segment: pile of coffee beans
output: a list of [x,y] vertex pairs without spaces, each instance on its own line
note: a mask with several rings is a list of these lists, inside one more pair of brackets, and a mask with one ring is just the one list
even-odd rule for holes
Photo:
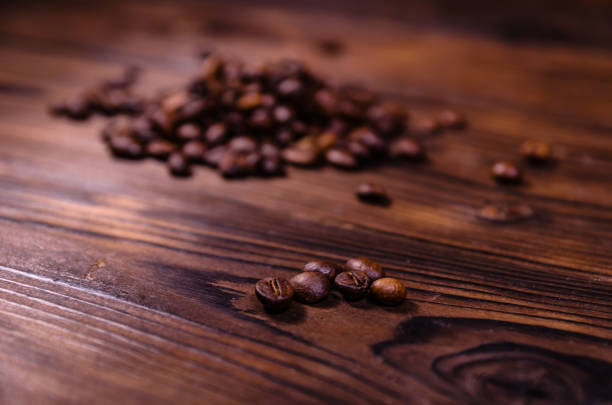
[[355,169],[386,160],[424,161],[426,155],[424,147],[413,135],[438,132],[444,129],[460,129],[466,126],[465,117],[454,111],[444,111],[436,118],[416,122],[411,127],[406,107],[383,99],[376,94],[358,85],[333,86],[314,74],[303,64],[293,59],[258,65],[248,65],[237,59],[225,58],[213,53],[204,53],[200,70],[182,89],[164,92],[153,99],[145,100],[130,91],[137,75],[134,69],[128,70],[122,78],[104,83],[52,107],[52,113],[75,119],[85,119],[96,112],[108,115],[120,115],[103,130],[102,137],[110,152],[118,158],[131,159],[153,158],[165,162],[170,173],[176,176],[189,176],[193,165],[202,164],[216,168],[226,178],[241,178],[254,175],[267,176],[284,175],[286,164],[307,167],[329,164],[341,169]]
[[312,261],[305,264],[302,271],[288,280],[282,278],[270,277],[258,281],[255,286],[255,294],[268,312],[280,312],[286,310],[294,300],[304,304],[312,304],[324,300],[332,289],[339,291],[346,300],[358,300],[368,295],[377,302],[383,305],[399,305],[404,301],[406,293],[405,287],[399,280],[385,276],[385,272],[379,264],[367,258],[362,257],[350,259],[343,265],[327,261]]

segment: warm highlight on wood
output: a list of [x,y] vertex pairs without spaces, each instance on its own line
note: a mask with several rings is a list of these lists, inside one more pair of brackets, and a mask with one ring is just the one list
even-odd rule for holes
[[[612,57],[609,4],[585,0],[574,21],[561,18],[572,2],[544,2],[521,21],[518,8],[507,4],[503,14],[485,15],[481,1],[462,2],[472,13],[444,1],[413,5],[400,1],[395,14],[383,6],[359,7],[348,1],[320,7],[277,4],[174,2],[14,2],[0,5],[0,404],[8,404],[441,404],[612,404]],[[120,73],[126,63],[145,68],[140,87],[150,94],[164,87],[180,85],[197,69],[196,52],[210,47],[253,61],[290,56],[305,59],[313,70],[333,80],[359,81],[413,109],[415,118],[431,116],[450,105],[468,116],[469,128],[427,138],[428,162],[384,167],[358,172],[290,169],[287,178],[225,181],[215,171],[199,166],[191,179],[172,179],[158,161],[127,162],[111,159],[98,136],[105,120],[99,117],[82,124],[48,116],[48,102]],[[409,301],[398,307],[382,307],[368,301],[346,302],[336,293],[311,307],[295,303],[285,314],[267,315],[254,295],[254,282],[267,276],[291,277],[309,260],[344,261],[357,256],[369,256],[406,285]],[[527,139],[550,141],[557,164],[535,169],[520,161],[520,146]],[[499,186],[490,176],[491,165],[501,160],[522,164],[525,182],[518,186]],[[355,187],[362,182],[379,183],[394,200],[389,207],[363,204],[354,195]],[[486,221],[480,211],[487,202],[527,206],[517,221]],[[342,43],[332,56],[321,50],[321,40]],[[543,30],[536,15],[549,16],[554,30]]]

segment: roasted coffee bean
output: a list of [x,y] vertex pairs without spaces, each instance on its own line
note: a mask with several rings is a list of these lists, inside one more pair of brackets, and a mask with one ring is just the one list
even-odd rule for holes
[[170,134],[175,126],[177,119],[176,114],[170,113],[165,113],[162,109],[158,109],[153,111],[149,115],[149,119],[153,125],[155,129],[165,134]]
[[520,148],[521,155],[529,162],[533,164],[544,164],[550,162],[551,158],[551,149],[549,144],[545,142],[541,141],[528,140],[523,143]]
[[363,144],[368,147],[371,152],[376,153],[382,153],[386,148],[386,143],[383,138],[368,127],[363,127],[353,130],[349,135],[349,141],[359,142]]
[[187,123],[179,126],[176,130],[176,134],[179,139],[183,141],[188,141],[197,140],[201,138],[202,132],[199,126],[191,123]]
[[384,305],[393,306],[401,304],[405,300],[406,292],[405,286],[398,279],[387,277],[376,279],[370,286],[370,294],[376,301]]
[[189,101],[190,97],[189,93],[186,91],[177,91],[166,96],[161,100],[160,107],[163,112],[168,115],[175,114]]
[[194,140],[190,141],[183,145],[182,150],[183,155],[187,158],[188,161],[192,163],[200,163],[204,161],[204,155],[207,149],[205,145],[200,141]]
[[327,296],[331,287],[331,284],[328,278],[323,274],[316,272],[302,272],[292,277],[289,281],[294,290],[294,298],[301,303],[310,304],[320,301]]
[[334,92],[329,89],[321,89],[316,92],[315,97],[315,101],[322,112],[327,115],[332,116],[338,113],[339,107],[339,101],[338,97]]
[[236,107],[241,110],[251,110],[256,108],[262,105],[262,95],[258,92],[252,92],[250,93],[246,93],[239,98],[236,102]]
[[332,281],[335,279],[336,275],[345,270],[344,269],[343,266],[337,264],[329,261],[312,261],[305,264],[303,268],[303,272],[317,272],[322,274]]
[[226,152],[219,161],[218,166],[219,171],[224,178],[239,178],[255,172],[261,159],[261,155],[257,152],[247,153],[238,153],[231,151]]
[[324,151],[330,148],[335,145],[338,140],[338,136],[335,132],[327,131],[318,135],[316,140],[316,144],[319,149]]
[[441,112],[438,116],[438,121],[442,127],[452,129],[464,129],[467,125],[467,121],[464,116],[460,113],[454,110],[447,109]]
[[289,107],[285,105],[279,105],[274,108],[273,113],[274,119],[277,123],[284,124],[292,120],[294,115],[293,110]]
[[114,135],[109,138],[108,144],[111,151],[114,156],[126,159],[140,159],[144,157],[144,149],[141,144],[136,141],[132,138],[128,136],[122,135]]
[[142,98],[133,94],[126,90],[119,89],[98,91],[93,94],[91,99],[92,107],[96,108],[97,111],[107,115],[112,115],[121,113],[135,115],[141,113],[144,107],[144,102]]
[[282,151],[282,156],[285,161],[291,164],[301,166],[311,166],[316,164],[319,162],[320,152],[316,144],[316,139],[309,137],[305,137]]
[[520,170],[517,166],[513,164],[508,162],[501,161],[494,164],[491,170],[492,177],[500,184],[516,184],[521,183],[522,179],[522,174]]
[[388,102],[381,104],[376,104],[370,107],[366,113],[368,119],[373,127],[384,134],[389,134],[396,133],[404,129],[408,116],[406,110],[402,105],[395,103]]
[[152,141],[156,139],[158,135],[152,125],[151,121],[145,116],[141,116],[130,121],[131,129],[131,135],[138,141],[147,143]]
[[372,154],[367,146],[360,142],[355,141],[351,141],[347,143],[347,149],[361,162],[367,161],[372,158]]
[[372,281],[376,280],[382,277],[384,277],[385,273],[381,266],[377,263],[369,259],[364,257],[356,258],[349,259],[346,263],[345,268],[349,271],[357,270],[364,271]]
[[326,161],[336,167],[343,169],[355,169],[358,165],[358,161],[352,153],[345,149],[337,148],[332,148],[327,150],[325,154]]
[[181,152],[177,151],[171,154],[168,159],[167,162],[168,169],[172,175],[179,177],[186,177],[192,175],[191,168],[189,165],[188,159]]
[[532,217],[535,215],[535,211],[530,206],[523,204],[492,203],[491,203],[486,204],[478,211],[477,216],[481,219],[487,221],[499,223],[512,223],[524,220]]
[[377,96],[371,91],[359,85],[353,84],[347,84],[340,86],[339,91],[340,96],[351,101],[351,102],[364,107],[370,106],[372,104],[377,101]]
[[431,135],[436,133],[440,131],[441,127],[440,123],[436,119],[430,118],[418,118],[420,119],[410,120],[410,133],[420,136]]
[[335,278],[333,283],[335,288],[340,291],[343,296],[346,300],[356,300],[365,296],[368,291],[370,280],[365,272],[358,270],[348,271],[339,273]]
[[277,88],[277,92],[280,96],[285,97],[297,97],[301,93],[303,86],[302,82],[298,80],[293,78],[289,78],[284,80],[280,82]]
[[359,184],[356,190],[356,195],[361,201],[372,204],[381,205],[389,205],[391,201],[389,196],[384,188],[376,184],[372,183],[365,182]]
[[260,150],[260,152],[263,158],[279,158],[281,153],[279,148],[275,145],[272,143],[268,141],[261,143]]
[[261,171],[263,175],[268,176],[282,176],[285,172],[285,168],[283,163],[280,157],[267,157],[262,159],[261,164]]
[[213,167],[217,167],[220,161],[227,152],[228,150],[227,146],[223,145],[219,145],[210,149],[204,153],[204,162],[209,165]]
[[258,108],[253,111],[250,116],[248,121],[250,126],[257,129],[266,129],[272,127],[272,118],[269,111],[264,108]]
[[288,309],[294,297],[294,290],[290,283],[286,279],[273,277],[269,277],[258,281],[255,286],[255,290],[257,298],[263,305],[265,309],[271,312],[279,312]]
[[54,107],[54,113],[64,115],[67,117],[74,120],[83,120],[88,119],[91,115],[93,111],[91,108],[91,103],[88,94],[83,94],[67,98],[63,103],[59,104]]
[[231,151],[239,153],[248,153],[253,152],[257,150],[257,145],[256,141],[252,138],[248,136],[239,136],[234,138],[229,142],[228,146]]
[[227,125],[224,123],[217,123],[212,125],[206,130],[205,137],[207,143],[212,145],[217,144],[223,141],[227,134]]
[[198,98],[199,99],[192,99],[186,102],[180,109],[179,115],[179,119],[183,121],[189,121],[194,120],[202,116],[205,112],[208,107],[208,104],[206,100]]
[[419,161],[424,159],[425,155],[424,148],[420,143],[413,139],[402,137],[403,138],[398,138],[391,142],[389,149],[389,156],[395,159],[407,160],[414,161]]
[[146,147],[146,151],[147,155],[156,159],[161,160],[167,160],[170,154],[176,150],[176,146],[172,143],[166,140],[158,139],[159,140],[154,140],[148,143]]

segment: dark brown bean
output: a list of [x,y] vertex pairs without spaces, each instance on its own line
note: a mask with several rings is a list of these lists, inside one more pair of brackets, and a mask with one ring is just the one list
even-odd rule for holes
[[384,305],[393,306],[401,304],[405,299],[406,293],[406,289],[403,283],[394,278],[385,277],[375,280],[370,287],[370,292],[373,298],[378,302]]
[[262,159],[261,164],[261,171],[263,175],[270,176],[282,176],[285,172],[285,168],[283,163],[280,157],[267,157]]
[[287,97],[295,97],[301,93],[303,87],[302,83],[298,80],[293,78],[289,78],[284,80],[280,82],[277,88],[277,93],[282,96]]
[[391,202],[391,200],[384,188],[374,183],[365,182],[359,184],[356,190],[356,195],[361,201],[372,204],[381,205],[389,205]]
[[355,169],[358,165],[358,161],[348,150],[339,148],[332,148],[327,150],[325,154],[326,161],[335,166],[342,169]]
[[530,206],[523,204],[493,203],[487,203],[478,211],[477,216],[481,219],[487,221],[499,223],[511,223],[516,222],[530,218],[535,215],[535,211]]
[[410,138],[402,137],[403,138],[398,138],[391,142],[389,149],[389,156],[395,159],[398,159],[412,161],[422,161],[425,157],[425,152],[423,146],[419,142],[415,140]]
[[285,105],[279,105],[274,108],[273,113],[274,118],[277,123],[284,124],[292,120],[294,116],[293,110],[289,107]]
[[269,110],[265,108],[258,108],[253,111],[250,116],[248,122],[251,127],[258,129],[264,129],[272,127],[272,118]]
[[347,148],[360,162],[364,162],[369,160],[372,158],[372,154],[367,146],[360,142],[355,141],[347,142]]
[[359,270],[347,271],[339,273],[334,280],[334,287],[342,293],[343,297],[347,300],[356,300],[365,296],[368,290],[370,284],[370,280],[366,273]]
[[144,149],[141,144],[136,141],[132,138],[128,136],[122,135],[114,135],[109,138],[108,144],[111,151],[114,156],[126,159],[139,159],[144,157]]
[[76,120],[84,120],[90,117],[92,113],[91,105],[89,97],[87,94],[80,94],[75,96],[74,96],[67,99],[62,103],[55,106],[54,110],[57,114],[61,114],[66,116],[71,119]]
[[161,160],[166,160],[170,155],[170,154],[176,150],[176,146],[170,142],[162,139],[157,139],[159,140],[154,140],[148,143],[146,147],[146,151],[147,155],[156,159]]
[[194,141],[190,141],[183,145],[182,150],[183,155],[186,157],[189,162],[194,163],[200,163],[204,161],[204,155],[207,150],[206,146],[202,142],[197,140],[192,140]]
[[316,143],[318,148],[323,151],[327,150],[336,144],[339,137],[335,132],[327,131],[322,133],[317,136]]
[[214,167],[218,166],[221,159],[226,154],[228,150],[227,146],[223,145],[219,145],[210,149],[204,153],[204,162],[209,165]]
[[386,148],[386,144],[385,140],[371,129],[367,127],[361,127],[352,131],[349,135],[349,141],[359,142],[363,144],[368,147],[371,152],[378,153],[382,153]]
[[192,175],[191,168],[189,165],[188,160],[181,152],[177,151],[171,154],[168,159],[167,162],[168,169],[171,174],[178,177],[186,177]]
[[520,148],[521,155],[529,162],[533,164],[544,164],[550,162],[551,158],[551,149],[549,144],[545,142],[541,141],[528,140],[523,143]]
[[521,183],[522,179],[522,174],[519,168],[515,165],[511,163],[503,161],[501,161],[494,164],[491,170],[492,177],[500,184],[517,184]]
[[316,144],[316,140],[311,137],[305,137],[282,151],[282,156],[285,161],[291,164],[301,166],[311,166],[316,164],[319,162],[320,152]]
[[179,139],[183,141],[188,141],[197,140],[201,138],[202,132],[199,126],[191,123],[187,123],[179,126],[176,131],[176,134]]
[[421,136],[430,135],[434,134],[440,131],[441,127],[440,123],[436,119],[430,118],[418,118],[420,119],[410,120],[410,132],[415,135]]
[[320,301],[327,296],[331,287],[331,284],[328,278],[323,274],[316,272],[302,272],[292,277],[289,281],[294,290],[294,298],[301,303],[310,304]]
[[246,93],[239,98],[236,102],[236,107],[241,110],[249,110],[254,109],[262,105],[262,95],[258,92],[252,92],[250,93]]
[[228,146],[231,151],[239,153],[248,153],[253,152],[257,150],[257,145],[256,141],[252,138],[248,136],[239,136],[234,138],[229,142]]
[[226,123],[216,123],[207,128],[205,134],[205,138],[207,143],[211,145],[217,144],[223,141],[227,134],[228,129]]
[[258,281],[255,286],[255,290],[257,298],[263,305],[266,310],[272,312],[279,312],[288,309],[294,297],[294,290],[290,283],[286,279],[280,278],[270,277]]
[[329,261],[312,261],[305,264],[303,268],[303,272],[317,272],[322,274],[332,281],[335,279],[336,275],[344,270],[343,266],[337,264]]
[[441,112],[438,116],[438,121],[442,127],[450,129],[464,129],[467,125],[467,121],[463,115],[455,110],[448,109]]
[[358,258],[352,258],[347,261],[345,266],[348,271],[352,271],[357,270],[364,271],[372,281],[376,280],[382,277],[384,277],[385,273],[381,266],[377,263],[369,259],[364,257]]

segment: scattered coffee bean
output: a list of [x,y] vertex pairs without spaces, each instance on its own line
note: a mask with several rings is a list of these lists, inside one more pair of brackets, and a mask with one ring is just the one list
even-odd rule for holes
[[339,290],[345,299],[350,300],[356,300],[365,296],[368,291],[370,280],[366,273],[360,270],[356,270],[352,271],[347,271],[339,273],[334,280],[334,287]]
[[373,183],[364,182],[359,184],[356,190],[356,196],[362,201],[370,204],[383,205],[389,205],[391,201],[385,189],[382,187]]
[[202,135],[200,127],[190,123],[186,123],[178,127],[176,131],[176,134],[179,139],[183,141],[191,141],[199,139]]
[[424,148],[420,143],[413,139],[403,137],[395,139],[391,144],[389,148],[389,154],[392,158],[397,159],[413,161],[419,161],[424,159],[425,155]]
[[292,277],[289,281],[294,290],[294,298],[298,301],[307,304],[315,303],[322,300],[328,295],[331,285],[329,279],[323,274],[316,272],[302,272]]
[[193,140],[186,143],[182,148],[182,152],[189,162],[194,163],[200,163],[204,161],[204,155],[206,151],[206,146],[202,142],[197,140]]
[[544,164],[550,162],[551,158],[551,149],[549,144],[542,141],[537,141],[529,140],[524,142],[521,146],[520,151],[523,157],[529,162],[533,164]]
[[460,113],[454,110],[447,109],[441,112],[438,117],[438,121],[442,127],[452,129],[464,129],[467,125],[467,121],[464,116]]
[[189,165],[188,160],[183,153],[177,151],[172,153],[169,157],[167,161],[168,168],[171,174],[178,177],[186,177],[191,175],[191,169]]
[[122,135],[114,135],[110,137],[108,144],[111,151],[114,156],[126,159],[139,159],[144,157],[144,150],[141,144],[140,144],[132,138],[128,136]]
[[343,267],[335,263],[327,261],[312,261],[305,264],[303,268],[303,272],[319,272],[325,276],[331,281],[335,280],[336,275],[343,271],[344,269]]
[[263,305],[265,309],[271,312],[278,312],[286,310],[290,305],[294,296],[294,291],[289,281],[281,278],[270,277],[258,281],[255,286],[256,296]]
[[375,300],[384,305],[392,306],[401,304],[404,300],[406,295],[406,288],[400,281],[394,278],[384,277],[376,280],[371,284],[370,293]]
[[524,204],[491,203],[490,203],[488,203],[481,208],[478,213],[479,218],[487,221],[501,223],[513,223],[533,217],[535,214],[534,210],[529,206]]
[[377,280],[385,275],[384,271],[381,266],[377,263],[369,259],[364,257],[354,258],[348,260],[345,266],[348,271],[360,270],[366,273],[371,281]]
[[494,164],[491,170],[492,177],[500,184],[519,184],[522,180],[522,174],[520,170],[517,166],[513,164],[508,162],[501,161]]
[[441,127],[440,123],[436,119],[430,118],[419,118],[421,119],[411,120],[410,123],[410,133],[420,136],[432,135],[440,131]]

